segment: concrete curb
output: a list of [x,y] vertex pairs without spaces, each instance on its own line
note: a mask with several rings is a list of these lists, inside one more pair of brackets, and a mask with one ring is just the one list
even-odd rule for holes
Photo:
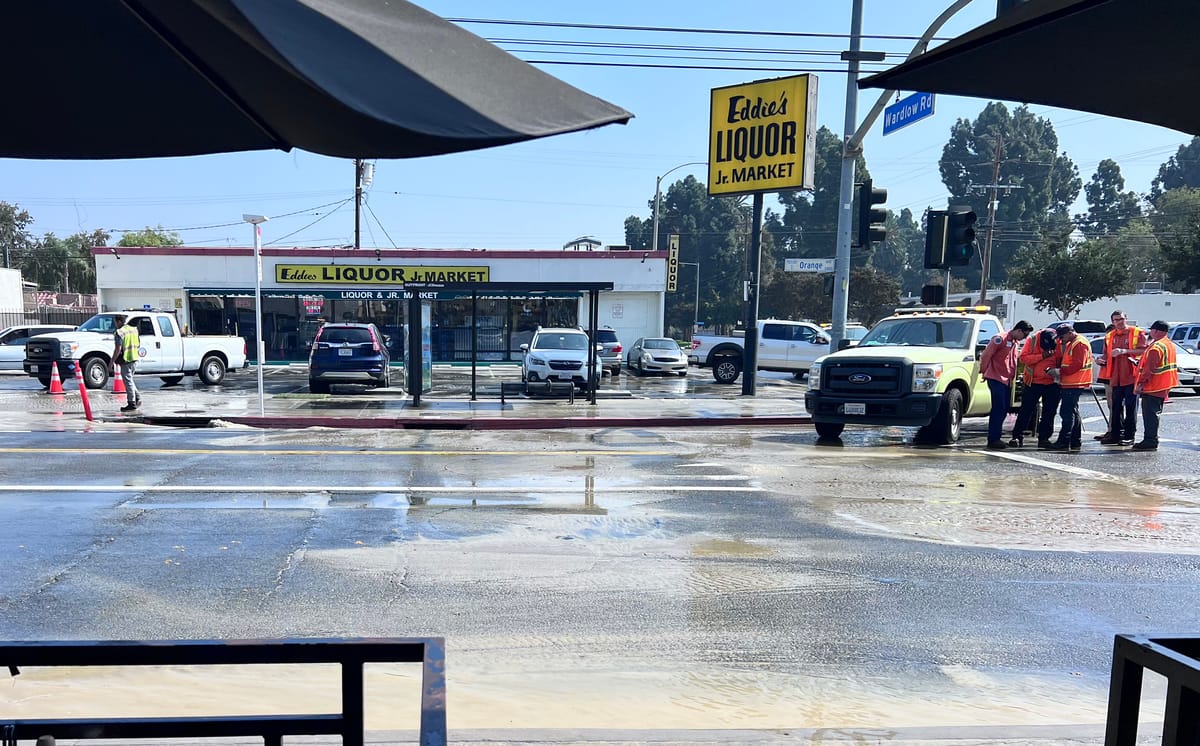
[[507,418],[497,417],[439,418],[429,417],[367,418],[336,416],[215,416],[143,415],[141,421],[146,424],[179,427],[211,427],[216,420],[265,429],[299,429],[317,427],[345,429],[482,430],[523,430],[589,428],[761,426],[765,427],[812,426],[811,418],[806,416],[682,417],[569,417]]

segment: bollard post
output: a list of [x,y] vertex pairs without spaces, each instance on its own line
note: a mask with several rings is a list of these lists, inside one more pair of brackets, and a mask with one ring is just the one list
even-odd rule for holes
[[76,363],[72,363],[81,398],[83,405],[86,418],[89,422],[94,421],[90,405],[86,384],[82,376],[81,369],[81,365]]

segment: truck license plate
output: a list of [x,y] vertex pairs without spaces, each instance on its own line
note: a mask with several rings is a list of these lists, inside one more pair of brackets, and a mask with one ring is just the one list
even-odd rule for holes
[[844,406],[844,414],[849,415],[865,415],[865,403],[846,403]]
[[39,372],[39,369],[37,365],[31,365],[30,367],[30,371],[31,373],[35,373]]

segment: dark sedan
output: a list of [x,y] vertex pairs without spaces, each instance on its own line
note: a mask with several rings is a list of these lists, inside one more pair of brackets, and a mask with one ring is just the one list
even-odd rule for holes
[[385,338],[374,324],[350,323],[327,323],[318,330],[310,352],[309,365],[309,390],[314,393],[329,393],[331,384],[338,383],[365,384],[374,387],[387,388],[390,384],[390,357]]

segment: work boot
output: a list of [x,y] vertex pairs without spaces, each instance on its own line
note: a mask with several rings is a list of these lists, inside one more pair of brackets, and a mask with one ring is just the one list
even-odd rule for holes
[[1008,446],[1004,441],[1000,440],[996,440],[994,441],[988,441],[986,448],[989,450],[1005,450]]
[[1047,444],[1044,450],[1055,451],[1068,451],[1071,445],[1067,442],[1055,441]]
[[1100,445],[1121,445],[1122,441],[1119,437],[1113,436],[1107,436],[1099,440]]
[[1132,450],[1137,451],[1152,451],[1157,450],[1157,444],[1150,444],[1145,441],[1140,442],[1136,443],[1132,446]]
[[137,410],[137,404],[128,404],[120,408],[120,412],[132,412]]
[[1037,449],[1040,450],[1050,450],[1053,444],[1053,442],[1048,438],[1038,438]]

